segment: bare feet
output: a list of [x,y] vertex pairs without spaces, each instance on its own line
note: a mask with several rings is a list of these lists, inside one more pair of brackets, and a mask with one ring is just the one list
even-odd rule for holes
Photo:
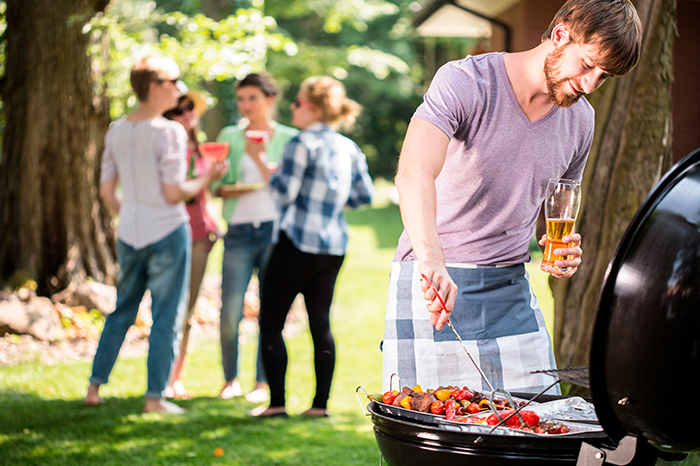
[[229,399],[243,395],[242,394],[242,390],[240,384],[236,379],[232,381],[227,381],[224,385],[220,393],[219,397],[223,399]]
[[284,407],[269,407],[262,405],[248,412],[247,415],[251,417],[263,418],[268,417],[289,417]]
[[315,408],[312,407],[300,414],[307,417],[329,417],[330,413],[327,409]]
[[175,414],[182,414],[186,412],[186,410],[175,404],[167,401],[165,398],[149,398],[147,397],[145,402],[144,411],[147,412],[159,412]]
[[187,391],[184,386],[181,380],[174,380],[171,385],[165,388],[164,395],[166,398],[183,399],[192,399],[192,394]]
[[88,388],[87,394],[84,400],[84,404],[88,406],[95,406],[104,403],[104,399],[100,397],[98,393],[100,385],[95,384],[90,384]]
[[261,403],[269,400],[269,391],[268,384],[260,382],[257,382],[255,386],[254,390],[249,393],[245,396],[246,400],[252,403]]

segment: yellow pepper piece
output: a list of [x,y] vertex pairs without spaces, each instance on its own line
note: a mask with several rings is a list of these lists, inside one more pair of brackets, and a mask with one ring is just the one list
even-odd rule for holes
[[441,401],[444,401],[450,398],[453,392],[452,390],[448,389],[441,389],[434,392],[433,391],[433,395]]
[[401,407],[411,410],[411,396],[407,396],[403,398],[400,403]]
[[479,407],[482,408],[488,408],[489,406],[489,401],[485,399],[484,399],[479,402]]
[[418,393],[422,394],[423,392],[423,391],[420,385],[417,385],[411,389],[415,391]]

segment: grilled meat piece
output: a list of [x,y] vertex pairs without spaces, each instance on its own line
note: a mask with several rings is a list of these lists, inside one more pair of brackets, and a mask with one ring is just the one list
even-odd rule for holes
[[433,402],[437,400],[437,398],[427,393],[417,394],[416,396],[412,396],[411,403],[411,409],[417,411],[428,413],[430,412],[430,407]]

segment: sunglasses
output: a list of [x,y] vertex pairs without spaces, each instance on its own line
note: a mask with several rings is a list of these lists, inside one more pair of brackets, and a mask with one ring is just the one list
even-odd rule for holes
[[186,111],[192,111],[195,107],[194,103],[192,101],[188,101],[185,105],[176,107],[166,112],[166,116],[179,116],[183,115]]
[[296,98],[293,103],[292,105],[296,108],[298,108],[302,106],[305,106],[314,107],[315,105],[307,101],[303,100],[299,98]]

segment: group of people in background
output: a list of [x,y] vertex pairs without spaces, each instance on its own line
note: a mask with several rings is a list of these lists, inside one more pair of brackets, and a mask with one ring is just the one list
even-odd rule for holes
[[228,143],[228,157],[219,163],[206,160],[199,148],[199,120],[208,105],[197,91],[180,92],[179,69],[173,60],[158,55],[140,59],[131,70],[131,83],[140,103],[136,110],[112,124],[106,136],[99,190],[101,200],[119,216],[117,250],[119,268],[116,309],[108,315],[96,352],[85,405],[97,405],[104,401],[99,394],[100,386],[107,383],[127,331],[134,322],[146,289],[151,293],[152,324],[147,362],[148,378],[144,411],[181,413],[185,410],[166,398],[190,398],[182,380],[195,308],[210,251],[221,233],[207,207],[211,195],[223,198],[224,241],[221,292],[220,337],[224,384],[218,396],[227,399],[244,394],[239,381],[239,329],[249,283],[256,270],[260,285],[259,340],[254,389],[245,396],[252,403],[271,402],[248,413],[256,417],[287,416],[285,405],[286,346],[282,334],[286,317],[297,294],[304,296],[315,353],[316,394],[311,408],[302,414],[313,417],[329,416],[327,406],[335,364],[335,346],[330,325],[330,308],[336,279],[344,258],[348,235],[343,209],[371,203],[373,188],[365,156],[354,142],[335,131],[340,124],[354,121],[360,105],[347,98],[342,84],[329,76],[305,79],[292,106],[292,128],[274,121],[275,106],[279,91],[270,75],[253,73],[236,84],[237,108],[247,124],[224,127],[216,140]]

